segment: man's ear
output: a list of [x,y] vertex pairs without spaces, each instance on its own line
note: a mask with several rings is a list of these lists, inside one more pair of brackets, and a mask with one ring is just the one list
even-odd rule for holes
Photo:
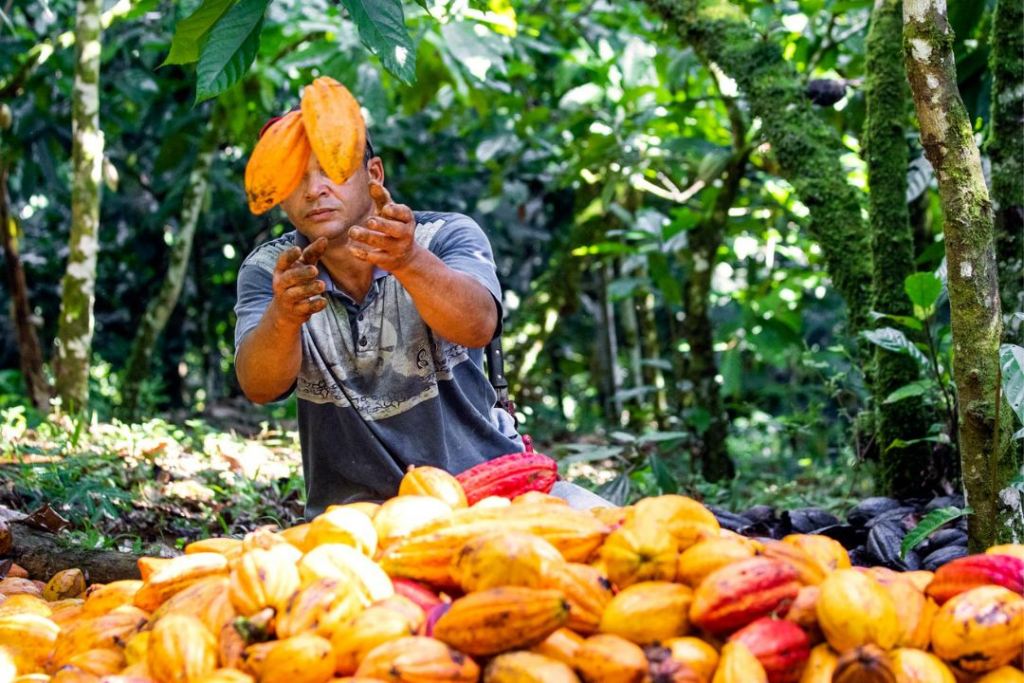
[[379,157],[373,157],[368,161],[366,166],[369,180],[378,182],[384,185],[385,176],[382,161]]

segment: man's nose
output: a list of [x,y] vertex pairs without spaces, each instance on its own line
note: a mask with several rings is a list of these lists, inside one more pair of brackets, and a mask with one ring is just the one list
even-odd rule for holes
[[324,172],[319,168],[308,170],[305,177],[305,185],[306,195],[312,198],[320,197],[328,191],[328,184],[329,180]]

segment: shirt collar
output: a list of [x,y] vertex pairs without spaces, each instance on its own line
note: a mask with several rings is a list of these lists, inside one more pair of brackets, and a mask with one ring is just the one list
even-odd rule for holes
[[[334,284],[330,276],[324,268],[320,268],[318,278],[325,283],[325,292],[336,292],[340,294],[345,294],[342,290],[338,289]],[[304,249],[311,243],[309,239],[298,230],[294,231],[294,242],[300,249]],[[373,274],[373,279],[375,282],[387,276],[389,272],[374,265]]]

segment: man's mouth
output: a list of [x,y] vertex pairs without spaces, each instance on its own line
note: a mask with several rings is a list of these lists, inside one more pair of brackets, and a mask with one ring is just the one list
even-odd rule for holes
[[315,218],[328,215],[336,211],[338,209],[326,207],[324,208],[319,208],[309,211],[306,215],[307,218]]

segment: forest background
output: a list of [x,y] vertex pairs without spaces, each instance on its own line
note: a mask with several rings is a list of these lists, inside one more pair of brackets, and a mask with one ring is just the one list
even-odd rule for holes
[[[466,212],[491,238],[504,290],[506,368],[522,429],[561,463],[564,474],[620,503],[656,493],[683,492],[725,509],[819,506],[836,512],[873,493],[905,499],[953,496],[945,518],[971,513],[972,543],[1020,533],[1024,380],[1022,255],[1024,203],[1024,31],[1020,6],[1000,1],[949,3],[948,22],[933,12],[945,3],[853,0],[577,2],[546,3],[514,0],[416,0],[133,2],[6,1],[0,11],[0,212],[7,277],[0,289],[0,502],[26,511],[48,503],[70,519],[76,542],[100,546],[166,542],[296,520],[303,496],[294,428],[295,398],[261,408],[242,398],[233,369],[234,282],[240,262],[253,247],[290,229],[278,211],[254,218],[246,208],[242,177],[260,126],[297,103],[302,86],[321,74],[343,81],[360,101],[395,197],[414,208]],[[916,61],[915,39],[936,59]]]

